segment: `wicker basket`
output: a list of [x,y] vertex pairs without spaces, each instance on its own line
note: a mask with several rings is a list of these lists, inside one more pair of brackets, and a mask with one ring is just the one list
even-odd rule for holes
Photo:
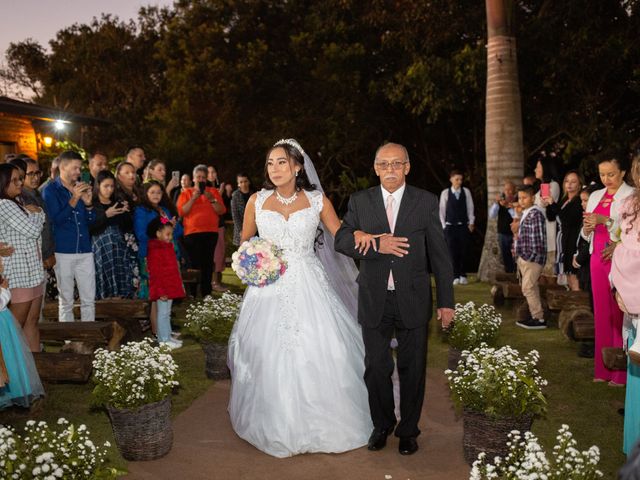
[[107,405],[116,443],[121,454],[126,460],[140,461],[157,459],[167,454],[172,449],[173,434],[170,415],[171,407],[171,395],[162,400],[134,409],[117,409]]
[[500,456],[503,458],[508,454],[509,448],[506,444],[508,440],[508,434],[513,430],[518,430],[521,432],[529,431],[531,427],[533,418],[530,414],[522,417],[504,418],[496,419],[483,414],[464,409],[463,414],[463,447],[465,460],[470,465],[476,460],[480,452],[486,452],[487,458],[492,459],[496,456]]
[[205,371],[208,378],[216,380],[230,379],[230,373],[227,364],[227,356],[228,344],[206,343],[201,344],[205,354]]
[[458,365],[461,355],[461,351],[456,348],[449,346],[448,355],[448,362],[447,366],[449,370],[455,371]]

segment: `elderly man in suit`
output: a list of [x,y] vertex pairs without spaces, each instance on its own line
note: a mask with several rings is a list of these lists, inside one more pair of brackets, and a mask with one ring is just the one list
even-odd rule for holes
[[[362,327],[365,350],[365,377],[374,429],[368,443],[369,450],[381,450],[386,444],[387,436],[394,431],[399,439],[399,453],[409,456],[418,450],[417,437],[420,432],[418,428],[425,388],[427,341],[427,325],[432,313],[432,302],[430,272],[434,272],[437,289],[437,315],[443,326],[448,326],[453,317],[453,272],[439,218],[438,201],[432,193],[406,184],[405,178],[411,168],[406,147],[398,144],[389,143],[380,147],[375,155],[374,168],[381,185],[353,194],[349,201],[348,211],[335,238],[335,247],[337,251],[360,261],[358,305],[358,320]],[[390,348],[390,341],[394,333],[398,341],[397,361],[400,384],[400,406],[401,420],[396,428],[392,379],[394,364]]]

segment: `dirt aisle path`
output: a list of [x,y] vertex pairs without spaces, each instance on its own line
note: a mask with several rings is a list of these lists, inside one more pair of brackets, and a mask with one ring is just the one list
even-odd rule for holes
[[130,462],[128,479],[149,480],[153,479],[208,480],[290,480],[386,480],[463,480],[468,478],[469,468],[464,461],[462,453],[462,422],[455,419],[443,373],[434,369],[427,369],[427,392],[420,426],[422,433],[418,439],[421,450],[411,456],[402,456],[397,452],[398,440],[392,436],[384,450],[371,453],[365,448],[337,455],[311,454],[285,459],[277,459],[264,454],[236,436],[232,429],[226,410],[230,386],[229,382],[218,382],[174,420],[174,443],[172,451],[164,458],[149,462]]

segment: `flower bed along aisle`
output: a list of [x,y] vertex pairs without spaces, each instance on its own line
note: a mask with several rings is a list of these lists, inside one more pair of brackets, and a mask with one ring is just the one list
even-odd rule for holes
[[447,330],[447,336],[449,345],[448,366],[449,370],[454,370],[457,366],[461,356],[462,351],[470,350],[479,346],[484,343],[490,346],[494,345],[497,338],[502,319],[501,315],[497,312],[493,306],[486,304],[476,307],[475,303],[471,301],[464,304],[456,304],[454,318],[452,323]]
[[128,460],[149,460],[165,456],[171,450],[173,437],[170,414],[171,410],[171,393],[178,384],[176,380],[178,368],[167,347],[154,347],[150,338],[140,342],[133,342],[123,345],[119,351],[97,350],[94,362],[94,380],[96,384],[94,391],[97,403],[107,407],[117,445],[123,457]]
[[454,402],[463,410],[463,444],[465,460],[470,464],[477,458],[480,452],[486,452],[490,459],[497,455],[505,456],[508,450],[507,441],[507,434],[513,430],[530,431],[532,419],[537,415],[542,415],[546,409],[546,401],[541,389],[548,383],[541,378],[537,369],[539,354],[534,350],[521,358],[518,351],[507,346],[498,349],[488,347],[484,344],[470,352],[463,352],[464,362],[460,362],[455,370],[445,370],[448,379]]
[[184,328],[187,334],[194,337],[200,342],[205,354],[205,372],[208,378],[219,380],[229,378],[229,371],[227,365],[228,340],[239,312],[242,299],[241,295],[225,293],[219,298],[208,296],[201,302],[197,302],[190,305],[187,310]]

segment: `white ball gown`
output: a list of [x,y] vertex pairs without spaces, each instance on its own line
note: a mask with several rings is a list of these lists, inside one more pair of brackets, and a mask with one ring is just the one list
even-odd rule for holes
[[266,199],[274,193],[271,189],[258,192],[256,203],[256,222],[260,236],[273,242],[283,249],[288,265],[286,273],[272,285],[261,288],[251,286],[247,288],[239,316],[230,338],[228,363],[233,377],[229,408],[232,425],[238,435],[262,451],[278,458],[313,452],[339,453],[365,446],[372,428],[364,380],[364,349],[360,325],[336,295],[320,262],[313,251],[322,208],[322,192],[305,192],[311,207],[292,213],[287,221],[280,213],[261,208]]

